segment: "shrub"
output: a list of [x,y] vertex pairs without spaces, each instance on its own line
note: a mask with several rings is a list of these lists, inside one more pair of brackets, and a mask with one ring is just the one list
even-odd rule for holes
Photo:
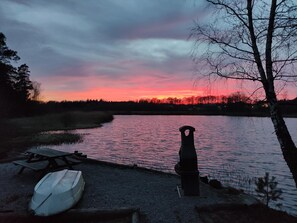
[[273,175],[270,179],[269,174],[269,173],[266,172],[264,177],[261,177],[256,180],[255,185],[256,183],[256,187],[255,191],[256,191],[259,198],[261,198],[264,203],[268,206],[271,200],[276,201],[279,199],[281,199],[282,190],[277,188],[277,184],[279,184],[275,181],[275,177]]

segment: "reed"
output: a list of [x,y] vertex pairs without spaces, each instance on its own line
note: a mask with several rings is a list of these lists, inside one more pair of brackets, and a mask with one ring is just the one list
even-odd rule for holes
[[[17,118],[0,121],[0,161],[7,158],[11,158],[30,147],[34,146],[51,145],[55,145],[65,143],[75,143],[82,140],[82,135],[70,131],[76,129],[101,127],[102,123],[112,121],[113,117],[111,114],[102,112],[85,112],[75,111],[73,112],[57,113],[40,116]],[[61,132],[49,132],[52,131],[59,131]]]
[[41,116],[28,117],[22,118],[17,118],[8,120],[8,124],[15,127],[20,128],[21,131],[30,132],[52,131],[59,130],[68,130],[85,128],[89,128],[100,127],[102,123],[111,121],[113,118],[112,114],[101,112],[83,112],[75,111],[73,112],[69,112],[49,114]]

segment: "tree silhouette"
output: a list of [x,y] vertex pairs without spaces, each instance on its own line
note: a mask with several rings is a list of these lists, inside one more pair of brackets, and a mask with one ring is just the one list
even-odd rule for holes
[[278,182],[276,182],[275,178],[273,175],[270,179],[268,171],[266,172],[264,177],[261,177],[257,179],[255,183],[256,187],[255,191],[256,191],[258,196],[261,200],[265,202],[266,206],[269,206],[269,203],[272,199],[272,201],[276,201],[279,199],[281,199],[282,190],[277,188]]
[[29,99],[30,95],[30,91],[33,90],[33,86],[32,83],[29,78],[30,74],[29,68],[26,64],[22,64],[19,68],[18,66],[17,74],[16,72],[15,79],[14,88],[18,96],[18,99],[22,102],[27,102]]
[[32,88],[33,88],[30,93],[30,99],[34,101],[39,101],[40,99],[41,89],[41,85],[40,83],[36,81],[32,81]]
[[199,72],[209,78],[213,76],[217,78],[218,76],[224,78],[257,82],[265,94],[269,106],[271,119],[285,160],[292,174],[297,188],[297,149],[288,130],[282,115],[276,95],[275,82],[280,81],[285,84],[292,81],[297,81],[297,76],[295,72],[297,60],[297,10],[296,3],[292,0],[271,0],[270,2],[265,0],[207,0],[209,6],[215,9],[214,19],[205,24],[196,23],[192,31],[192,36],[196,39],[197,47],[193,55],[196,62],[202,61],[207,67],[207,69],[200,69]]
[[23,64],[17,68],[12,65],[21,59],[18,55],[16,51],[9,49],[6,43],[6,38],[4,34],[0,32],[0,113],[1,117],[10,115],[20,113],[20,108],[27,105],[27,103],[30,99],[31,91],[35,90],[34,89],[32,83],[30,80],[30,74],[29,67],[25,64]]

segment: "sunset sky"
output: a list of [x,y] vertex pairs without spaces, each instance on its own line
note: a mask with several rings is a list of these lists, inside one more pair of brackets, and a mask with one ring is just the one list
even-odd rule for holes
[[[209,15],[202,1],[188,0],[88,0],[84,1],[76,0],[0,0],[0,31],[6,35],[8,45],[11,49],[16,50],[21,58],[20,64],[25,63],[30,67],[32,80],[41,82],[42,100],[75,100],[100,99],[118,101],[144,98],[183,97],[195,95],[222,94],[228,94],[240,90],[244,90],[240,84],[225,82],[209,85],[195,81],[194,65],[190,58],[193,41],[188,39],[194,21],[205,21]],[[284,92],[291,96],[292,90]]]

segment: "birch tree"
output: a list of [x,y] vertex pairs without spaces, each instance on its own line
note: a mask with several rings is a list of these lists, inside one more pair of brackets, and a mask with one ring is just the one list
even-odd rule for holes
[[202,61],[206,64],[208,69],[200,70],[202,75],[209,77],[214,76],[223,78],[258,82],[263,91],[269,107],[271,118],[280,147],[284,158],[292,174],[297,188],[297,150],[282,115],[278,102],[276,91],[276,82],[281,82],[285,84],[297,81],[297,76],[295,72],[297,60],[297,7],[294,0],[206,0],[211,8],[215,10],[213,17],[206,23],[202,23],[196,22],[192,30],[191,37],[195,39],[195,47],[193,56],[195,61]]

